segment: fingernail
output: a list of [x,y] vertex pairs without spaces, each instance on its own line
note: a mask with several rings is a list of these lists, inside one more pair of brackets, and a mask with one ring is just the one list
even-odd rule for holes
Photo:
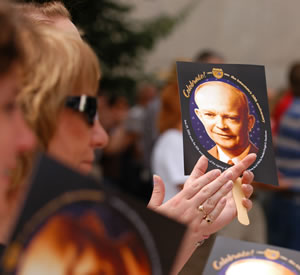
[[157,184],[159,179],[158,180],[158,176],[154,174],[153,177],[153,183],[156,184]]

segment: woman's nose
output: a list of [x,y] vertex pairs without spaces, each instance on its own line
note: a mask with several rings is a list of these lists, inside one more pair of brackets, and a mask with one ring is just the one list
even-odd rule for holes
[[109,138],[107,133],[103,127],[100,123],[98,119],[96,119],[94,123],[92,137],[92,146],[95,148],[102,148],[106,146],[108,142]]

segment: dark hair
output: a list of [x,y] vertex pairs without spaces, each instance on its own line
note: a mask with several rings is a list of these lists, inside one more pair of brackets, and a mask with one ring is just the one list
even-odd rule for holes
[[300,97],[300,62],[296,62],[290,67],[289,74],[289,78],[290,84],[292,91],[293,95],[297,97]]
[[208,49],[206,49],[202,51],[197,54],[195,58],[195,61],[202,62],[206,62],[211,58],[216,58],[214,57],[218,58],[223,59],[223,57],[217,53],[212,50]]
[[18,34],[16,21],[18,20],[17,17],[13,11],[11,6],[5,1],[0,1],[0,74],[4,74],[9,71],[13,63],[21,59],[22,53],[18,39]]

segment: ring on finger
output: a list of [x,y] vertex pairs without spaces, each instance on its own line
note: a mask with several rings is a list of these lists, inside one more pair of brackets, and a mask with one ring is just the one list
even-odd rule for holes
[[203,217],[204,220],[207,216],[207,214],[205,210],[204,211],[204,206],[203,205],[199,205],[197,209],[198,211],[202,212],[204,216]]
[[210,216],[211,215],[207,215],[205,218],[206,222],[209,224],[210,224],[214,221],[213,220]]
[[195,243],[195,246],[196,248],[202,246],[205,241],[206,240],[201,240],[203,241],[199,241]]

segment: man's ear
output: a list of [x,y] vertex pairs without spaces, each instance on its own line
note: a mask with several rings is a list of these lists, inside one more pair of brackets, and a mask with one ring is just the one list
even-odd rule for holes
[[255,122],[255,118],[254,115],[248,115],[248,132],[250,132],[254,126]]
[[194,109],[194,111],[200,121],[202,122],[202,119],[201,114],[199,109]]

